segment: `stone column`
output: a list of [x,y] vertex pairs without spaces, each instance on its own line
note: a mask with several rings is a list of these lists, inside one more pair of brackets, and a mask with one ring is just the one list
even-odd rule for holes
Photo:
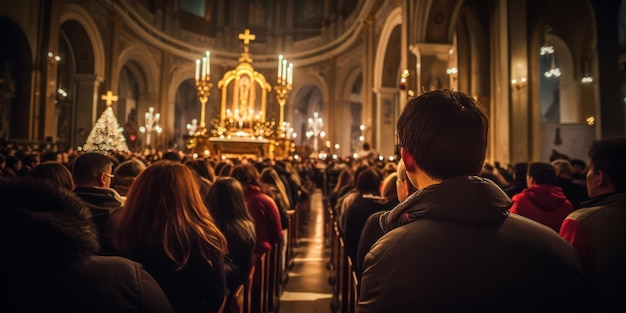
[[101,82],[98,81],[95,74],[78,74],[74,76],[76,83],[76,95],[73,112],[75,112],[74,120],[72,129],[73,137],[71,140],[71,146],[82,146],[84,145],[89,134],[97,119],[104,109],[104,104],[99,111],[98,100],[98,89]]
[[[377,116],[376,124],[376,128],[381,137],[376,151],[386,157],[392,156],[396,142],[396,123],[399,116],[400,108],[399,99],[400,101],[400,92],[395,88],[384,87],[374,91],[376,96],[376,111],[375,116]],[[366,136],[368,128],[364,132],[364,136]]]
[[[508,64],[509,77],[505,80],[497,80],[501,82],[510,82],[500,87],[503,93],[510,89],[509,111],[506,118],[498,114],[495,119],[492,119],[493,123],[498,123],[495,130],[500,131],[504,128],[508,128],[509,136],[505,143],[498,143],[498,145],[507,145],[510,152],[508,159],[502,159],[496,156],[492,161],[510,162],[511,164],[539,159],[540,128],[541,126],[538,120],[531,118],[541,116],[539,105],[531,107],[529,99],[529,89],[523,82],[524,77],[528,80],[528,43],[526,7],[526,0],[510,1],[499,9],[508,11],[508,34],[504,33],[503,41],[508,42],[508,63],[494,63],[491,67],[497,69],[499,64]],[[494,101],[495,110],[507,110],[503,107],[507,102]],[[503,72],[502,77],[507,76]],[[506,58],[506,54],[501,57]],[[533,121],[531,129],[531,121]]]

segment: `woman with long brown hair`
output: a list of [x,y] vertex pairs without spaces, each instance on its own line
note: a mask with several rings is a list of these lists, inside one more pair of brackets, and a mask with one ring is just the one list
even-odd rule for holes
[[199,192],[199,188],[191,169],[180,163],[164,160],[153,163],[137,177],[130,190],[124,207],[120,210],[115,223],[114,243],[122,255],[142,263],[148,272],[158,281],[176,312],[217,312],[226,296],[226,286],[224,264],[224,256],[227,252],[227,241],[216,225]]
[[212,186],[206,198],[206,202],[211,213],[214,217],[217,225],[227,239],[228,245],[228,256],[233,262],[226,262],[226,268],[227,282],[230,292],[234,292],[238,286],[244,283],[250,273],[253,263],[253,256],[256,240],[255,224],[245,204],[243,188],[237,180],[231,177],[221,177],[216,180]]

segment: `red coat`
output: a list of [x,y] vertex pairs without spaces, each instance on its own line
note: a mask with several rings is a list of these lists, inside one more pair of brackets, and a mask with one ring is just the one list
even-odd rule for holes
[[245,189],[245,201],[249,211],[255,223],[256,235],[257,239],[254,254],[258,255],[271,250],[274,243],[279,243],[282,239],[282,228],[280,216],[278,209],[273,199],[269,196],[261,192],[259,187],[252,185]]
[[561,187],[548,184],[542,184],[540,185],[533,185],[528,187],[521,192],[512,197],[513,204],[509,212],[518,214],[550,227],[558,233],[562,222],[573,210],[573,206],[563,193]]

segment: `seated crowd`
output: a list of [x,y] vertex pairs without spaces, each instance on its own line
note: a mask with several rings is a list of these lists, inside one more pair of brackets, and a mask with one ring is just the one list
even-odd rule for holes
[[[386,161],[371,152],[354,159],[306,160],[302,162],[194,159],[172,151],[157,155],[46,154],[10,148],[0,155],[1,195],[8,207],[3,212],[5,239],[15,267],[8,280],[14,287],[8,307],[22,307],[20,292],[31,292],[28,279],[42,281],[37,292],[56,285],[58,275],[67,275],[67,285],[81,278],[84,284],[109,286],[99,295],[85,288],[69,295],[49,294],[51,302],[69,311],[120,311],[138,307],[151,312],[216,312],[233,301],[231,293],[245,282],[257,259],[284,241],[291,230],[288,214],[316,187],[322,188],[327,213],[343,249],[342,254],[352,264],[358,292],[351,305],[359,312],[474,311],[560,311],[591,312],[626,311],[622,296],[626,291],[626,273],[622,268],[626,253],[626,139],[608,139],[595,141],[588,152],[588,162],[559,155],[546,162],[526,162],[505,166],[485,162],[488,120],[474,99],[459,91],[431,91],[408,101],[398,123],[397,161]],[[100,307],[98,303],[97,296],[112,297],[117,300]],[[72,299],[78,307],[64,307],[61,299]],[[331,259],[330,268],[338,266],[343,260]],[[41,304],[25,301],[35,309]],[[60,226],[59,215],[68,218]]]
[[[4,252],[13,256],[10,263],[11,272],[3,281],[3,307],[12,312],[50,311],[83,312],[228,312],[239,304],[232,294],[249,281],[256,261],[276,247],[280,247],[281,260],[285,259],[289,212],[299,209],[299,203],[307,199],[312,183],[306,163],[292,164],[287,161],[238,159],[230,160],[194,159],[172,151],[148,158],[130,154],[77,153],[64,162],[62,154],[30,152],[18,157],[25,150],[9,149],[10,159],[34,159],[28,166],[6,168],[5,162],[1,162],[0,195],[3,199],[2,222]],[[218,167],[222,169],[217,176],[214,171]]]

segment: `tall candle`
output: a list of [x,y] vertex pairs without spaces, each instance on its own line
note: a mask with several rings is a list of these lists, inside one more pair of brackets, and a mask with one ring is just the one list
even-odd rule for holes
[[288,68],[287,79],[287,83],[290,85],[292,85],[293,81],[293,63],[290,63]]
[[282,66],[283,56],[281,55],[279,55],[278,70],[278,79],[280,80],[282,77]]
[[286,81],[287,77],[287,61],[288,60],[284,59],[282,61],[282,77],[283,81]]
[[203,58],[202,61],[202,80],[205,80],[206,78],[206,60],[207,62],[206,58]]
[[195,76],[195,80],[198,81],[200,76],[200,60],[198,59],[196,59],[196,65]]
[[205,55],[207,62],[207,66],[206,64],[207,69],[206,71],[208,76],[210,76],[210,52],[208,51],[206,51]]

